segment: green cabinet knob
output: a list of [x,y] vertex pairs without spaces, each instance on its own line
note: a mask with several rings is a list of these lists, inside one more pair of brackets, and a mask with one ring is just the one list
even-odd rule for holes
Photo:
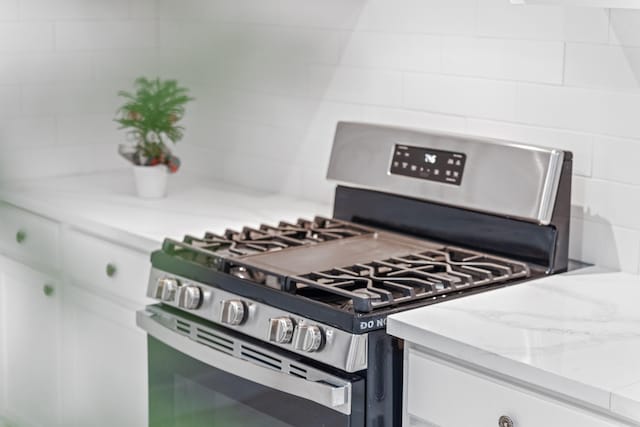
[[44,295],[48,297],[53,295],[55,291],[55,289],[53,285],[49,284],[45,284],[43,287],[43,291]]
[[117,271],[117,270],[116,266],[112,263],[108,263],[105,270],[106,271],[106,275],[109,277],[114,277]]
[[16,234],[16,242],[20,244],[24,242],[26,240],[27,236],[27,235],[26,231],[22,230],[19,230]]

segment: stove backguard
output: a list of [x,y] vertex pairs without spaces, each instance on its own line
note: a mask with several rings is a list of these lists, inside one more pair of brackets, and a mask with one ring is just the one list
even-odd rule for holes
[[[416,131],[383,126],[353,123],[340,123],[337,129],[327,178],[339,181],[335,194],[334,218],[502,256],[532,264],[548,274],[567,271],[568,255],[572,170],[572,152],[529,146],[506,141]],[[436,169],[442,174],[458,172],[458,181],[442,182],[432,179]],[[394,163],[405,157],[403,151],[398,149],[400,142],[411,151],[406,158],[407,174],[398,174],[397,169],[406,165]],[[465,156],[458,167],[454,154]],[[438,150],[449,150],[443,161]],[[417,147],[423,147],[417,155]]]

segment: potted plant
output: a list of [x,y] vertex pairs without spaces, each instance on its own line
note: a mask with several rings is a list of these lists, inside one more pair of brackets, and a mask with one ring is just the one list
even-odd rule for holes
[[119,153],[133,164],[137,193],[142,198],[155,198],[166,197],[168,173],[175,173],[180,165],[179,159],[173,155],[168,145],[169,141],[174,144],[183,138],[184,128],[178,124],[185,114],[185,105],[193,99],[188,94],[188,89],[179,86],[175,80],[148,79],[140,76],[134,83],[135,92],[122,91],[117,94],[126,101],[117,111],[116,122],[120,124],[120,129],[127,129],[132,143],[119,145]]

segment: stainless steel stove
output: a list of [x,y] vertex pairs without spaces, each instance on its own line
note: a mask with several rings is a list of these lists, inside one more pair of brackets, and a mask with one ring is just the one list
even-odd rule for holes
[[187,236],[181,241],[166,239],[161,250],[153,254],[148,296],[161,302],[138,313],[138,324],[149,333],[150,425],[155,426],[338,426],[379,427],[400,425],[402,367],[401,342],[385,333],[386,316],[395,312],[467,296],[567,269],[571,171],[571,153],[510,143],[343,122],[337,129],[328,176],[341,183],[336,190],[333,218],[320,217],[200,236]]

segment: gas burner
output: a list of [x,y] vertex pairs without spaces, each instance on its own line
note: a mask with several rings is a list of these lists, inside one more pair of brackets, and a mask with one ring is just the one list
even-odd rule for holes
[[348,311],[366,313],[381,308],[418,300],[434,299],[476,288],[500,284],[529,277],[531,273],[529,268],[526,264],[489,255],[451,247],[444,247],[424,252],[305,274],[290,279],[289,288],[294,292]]

